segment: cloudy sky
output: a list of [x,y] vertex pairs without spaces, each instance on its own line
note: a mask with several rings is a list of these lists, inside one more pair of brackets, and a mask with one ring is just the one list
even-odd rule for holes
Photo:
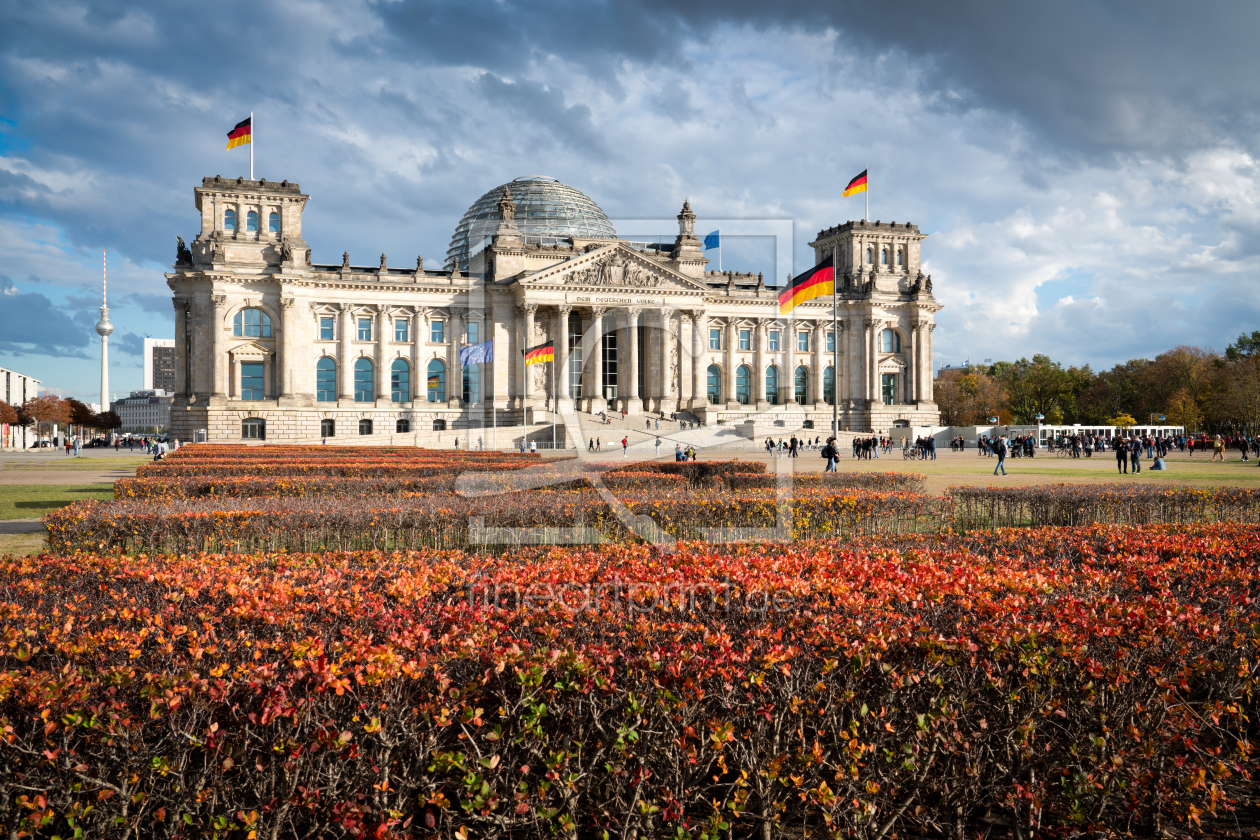
[[[231,0],[207,3],[0,0],[0,365],[38,376],[57,393],[90,397],[98,387],[99,341],[95,334],[103,248],[109,256],[113,390],[140,387],[140,341],[174,334],[165,271],[173,260],[175,236],[197,235],[192,189],[204,175],[248,175],[248,147],[226,152],[226,132],[252,110],[257,117],[256,176],[297,181],[311,197],[304,227],[316,261],[372,263],[383,250],[394,264],[442,259],[458,218],[481,193],[514,177],[545,173],[585,191],[614,219],[671,219],[686,197],[702,219],[792,220],[795,271],[813,262],[807,243],[819,228],[862,216],[861,198],[839,198],[847,179],[869,167],[872,218],[915,222],[929,236],[922,251],[944,309],[936,335],[937,364],[1042,353],[1098,368],[1186,343],[1221,348],[1244,330],[1260,329],[1260,176],[1257,125],[1260,4],[951,2],[724,2],[459,0],[455,3]],[[769,239],[731,240],[722,267],[775,273]],[[622,233],[651,235],[649,220]]]

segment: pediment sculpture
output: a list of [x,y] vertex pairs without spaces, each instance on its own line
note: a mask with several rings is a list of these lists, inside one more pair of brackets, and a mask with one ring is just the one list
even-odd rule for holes
[[565,279],[566,285],[597,286],[642,289],[662,287],[663,282],[662,278],[639,264],[625,253],[613,253],[603,260],[568,273]]

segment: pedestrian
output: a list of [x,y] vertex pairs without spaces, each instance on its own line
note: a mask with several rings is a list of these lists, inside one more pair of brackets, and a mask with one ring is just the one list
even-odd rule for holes
[[1004,434],[1002,437],[997,440],[994,449],[998,461],[993,474],[996,476],[1000,469],[1003,476],[1006,476],[1006,471],[1004,465],[1004,461],[1008,451],[1006,443],[1006,438]]
[[623,447],[623,457],[628,457],[628,437],[623,437],[621,443]]
[[1126,449],[1122,442],[1117,441],[1115,445],[1115,449],[1117,465],[1118,474],[1127,474],[1127,467],[1128,461]]
[[454,446],[455,450],[459,450],[459,439],[460,438],[456,437],[454,442]]
[[1214,462],[1219,455],[1221,461],[1224,462],[1224,450],[1225,448],[1224,441],[1218,433],[1213,442],[1213,454],[1211,460]]
[[537,450],[537,442],[532,440],[531,440],[529,444],[529,449],[530,453],[536,454]]
[[790,438],[789,445],[789,454],[791,458],[796,458],[797,456],[799,442],[795,434],[793,433]]
[[602,447],[601,440],[597,437],[595,440],[595,444],[596,452],[602,451]]
[[483,440],[481,436],[479,436],[477,441],[478,445],[478,449],[479,451],[483,450]]
[[594,439],[590,439],[588,442],[588,452],[594,452]]
[[834,442],[834,438],[829,438],[822,450],[822,456],[826,463],[825,472],[835,472],[838,456],[838,452]]
[[1142,453],[1142,442],[1141,438],[1134,438],[1130,446],[1131,464],[1131,470],[1133,474],[1137,474],[1141,472],[1141,468],[1140,461]]

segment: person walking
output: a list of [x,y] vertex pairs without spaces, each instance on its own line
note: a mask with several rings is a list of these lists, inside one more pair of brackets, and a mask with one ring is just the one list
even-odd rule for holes
[[834,443],[835,438],[829,438],[822,450],[822,457],[826,462],[826,466],[824,472],[835,472],[838,453],[837,449]]
[[1131,464],[1131,470],[1133,474],[1137,474],[1141,472],[1140,460],[1142,455],[1142,442],[1141,438],[1134,438],[1130,446]]
[[529,450],[531,454],[537,454],[537,442],[532,440],[531,440],[529,444]]
[[623,457],[628,458],[628,437],[623,437],[621,444],[622,444],[623,448]]
[[660,457],[661,440],[659,436],[657,436],[655,442],[655,446],[656,458]]
[[799,441],[795,434],[793,433],[790,438],[789,443],[789,456],[794,459],[797,457]]
[[588,441],[588,452],[594,453],[594,448],[595,442],[593,438]]
[[1225,448],[1224,441],[1221,436],[1217,434],[1212,444],[1213,450],[1211,461],[1215,462],[1219,455],[1221,461],[1224,462],[1224,452]]
[[1004,465],[1004,461],[1008,451],[1005,434],[996,441],[993,448],[998,460],[993,474],[996,476],[1000,469],[1003,476],[1007,475]]
[[1114,447],[1118,473],[1121,474],[1127,474],[1128,457],[1127,448],[1120,439],[1114,442]]

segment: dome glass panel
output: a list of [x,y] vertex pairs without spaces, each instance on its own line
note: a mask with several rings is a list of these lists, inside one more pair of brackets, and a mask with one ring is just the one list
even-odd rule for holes
[[555,244],[570,237],[586,238],[617,239],[616,233],[608,218],[596,203],[581,192],[550,177],[535,176],[526,178],[519,178],[491,190],[479,198],[463,216],[451,240],[446,259],[446,268],[450,268],[454,259],[458,258],[461,270],[466,268],[472,255],[479,252],[487,245],[499,219],[498,203],[508,188],[516,205],[515,221],[526,243]]

